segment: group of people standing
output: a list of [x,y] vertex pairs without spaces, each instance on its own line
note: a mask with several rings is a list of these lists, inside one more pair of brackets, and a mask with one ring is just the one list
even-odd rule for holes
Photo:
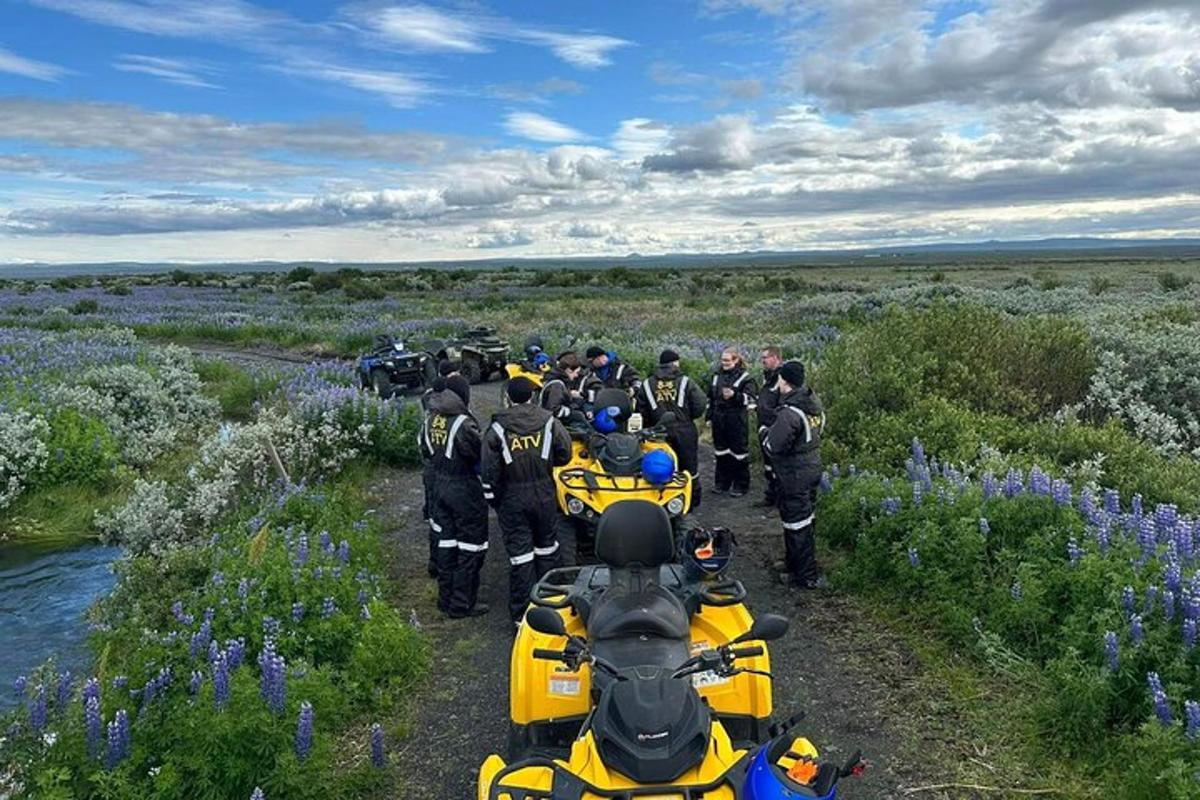
[[[452,618],[482,615],[490,609],[478,600],[480,573],[488,547],[488,505],[495,510],[510,565],[509,608],[512,619],[519,623],[536,579],[562,563],[554,469],[570,462],[572,442],[563,421],[581,415],[597,424],[605,410],[593,407],[599,390],[607,388],[625,391],[649,425],[664,427],[679,468],[692,476],[692,512],[699,508],[702,498],[699,464],[700,419],[711,425],[715,459],[714,492],[737,498],[750,489],[751,413],[755,420],[765,479],[763,505],[778,507],[784,534],[786,579],[802,589],[820,586],[813,539],[813,506],[822,470],[819,449],[826,419],[820,400],[805,384],[805,367],[798,361],[784,361],[778,346],[761,349],[762,382],[753,377],[744,358],[732,347],[722,352],[718,368],[702,383],[683,373],[678,353],[668,348],[660,354],[657,367],[646,379],[612,352],[593,345],[581,357],[577,351],[565,351],[550,361],[540,386],[526,377],[515,377],[505,386],[508,407],[496,412],[485,428],[470,412],[470,385],[447,361],[439,365],[439,376],[421,400],[426,413],[417,438],[425,463],[426,516],[430,529],[430,574],[438,580],[438,609]],[[539,344],[526,349],[532,363],[547,363]]]

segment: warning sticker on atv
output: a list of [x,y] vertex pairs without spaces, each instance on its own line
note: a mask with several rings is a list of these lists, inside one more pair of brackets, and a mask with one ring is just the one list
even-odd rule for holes
[[549,680],[549,688],[548,692],[550,695],[567,696],[572,697],[580,695],[580,676],[556,674],[551,676]]
[[[692,677],[693,686],[698,690],[705,687],[725,684],[729,682],[730,678],[721,676],[711,670],[703,672],[695,673]],[[694,641],[691,645],[691,655],[697,655],[702,651],[709,648],[709,643],[706,641]]]

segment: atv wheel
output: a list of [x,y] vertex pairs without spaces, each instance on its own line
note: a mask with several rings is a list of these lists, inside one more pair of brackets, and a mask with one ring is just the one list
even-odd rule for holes
[[483,378],[482,369],[479,362],[473,359],[464,359],[461,363],[459,369],[460,374],[471,384],[476,384],[481,382]]
[[371,371],[370,376],[371,386],[381,399],[389,399],[393,394],[395,390],[387,371],[382,369],[376,369]]

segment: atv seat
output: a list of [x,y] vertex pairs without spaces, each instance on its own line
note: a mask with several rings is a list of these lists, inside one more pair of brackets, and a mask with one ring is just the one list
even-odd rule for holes
[[597,653],[619,667],[650,664],[674,667],[689,656],[690,615],[678,597],[659,583],[661,567],[672,559],[674,552],[673,536],[669,518],[664,509],[655,503],[642,500],[629,500],[615,503],[601,516],[596,532],[596,556],[609,566],[610,583],[589,607],[584,621]]

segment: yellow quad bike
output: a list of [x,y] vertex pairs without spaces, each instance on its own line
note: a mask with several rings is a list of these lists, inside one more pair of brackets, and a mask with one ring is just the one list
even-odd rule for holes
[[679,533],[692,504],[692,475],[676,468],[677,458],[667,441],[666,431],[660,428],[642,429],[640,415],[631,413],[629,396],[617,389],[605,389],[597,394],[591,424],[577,418],[567,426],[572,438],[572,458],[566,465],[555,469],[557,499],[560,510],[574,525],[578,553],[583,561],[591,560],[596,526],[603,513],[615,503],[630,500],[645,500],[659,505],[667,512],[674,530]]
[[[627,500],[610,505],[597,526],[596,554],[601,564],[550,570],[531,590],[531,605],[561,615],[565,629],[599,658],[620,668],[675,669],[695,655],[733,641],[752,628],[753,620],[745,604],[746,592],[740,581],[724,579],[717,570],[705,573],[676,560],[676,546],[667,512],[658,504],[644,500]],[[610,680],[584,663],[571,667],[538,656],[560,643],[525,624],[518,629],[511,656],[509,758],[533,751],[566,753],[576,733]],[[700,695],[734,741],[759,742],[769,725],[772,707],[768,654],[762,649],[735,675],[722,676],[706,670],[691,678]]]
[[[731,594],[701,590],[689,624],[687,608],[667,562],[673,551],[669,525],[662,510],[651,502],[635,501],[615,505],[600,522],[596,550],[607,566],[581,568],[571,588],[554,602],[543,600],[528,611],[513,648],[513,713],[537,716],[522,732],[532,734],[505,759],[491,754],[480,767],[477,800],[793,800],[798,797],[834,800],[839,779],[861,772],[864,764],[857,753],[842,767],[821,760],[812,742],[789,733],[799,715],[746,741],[733,732],[748,711],[760,723],[770,714],[769,661],[765,643],[786,633],[787,619],[767,614],[750,623],[743,604]],[[571,731],[565,746],[538,737],[557,739],[555,727]],[[693,639],[696,630],[709,637],[708,641]]]
[[552,365],[550,357],[543,350],[543,342],[539,336],[533,335],[526,339],[523,349],[526,360],[504,364],[504,381],[501,387],[502,405],[507,408],[511,405],[507,392],[508,382],[517,377],[525,377],[535,384],[540,394],[546,374],[550,371]]

